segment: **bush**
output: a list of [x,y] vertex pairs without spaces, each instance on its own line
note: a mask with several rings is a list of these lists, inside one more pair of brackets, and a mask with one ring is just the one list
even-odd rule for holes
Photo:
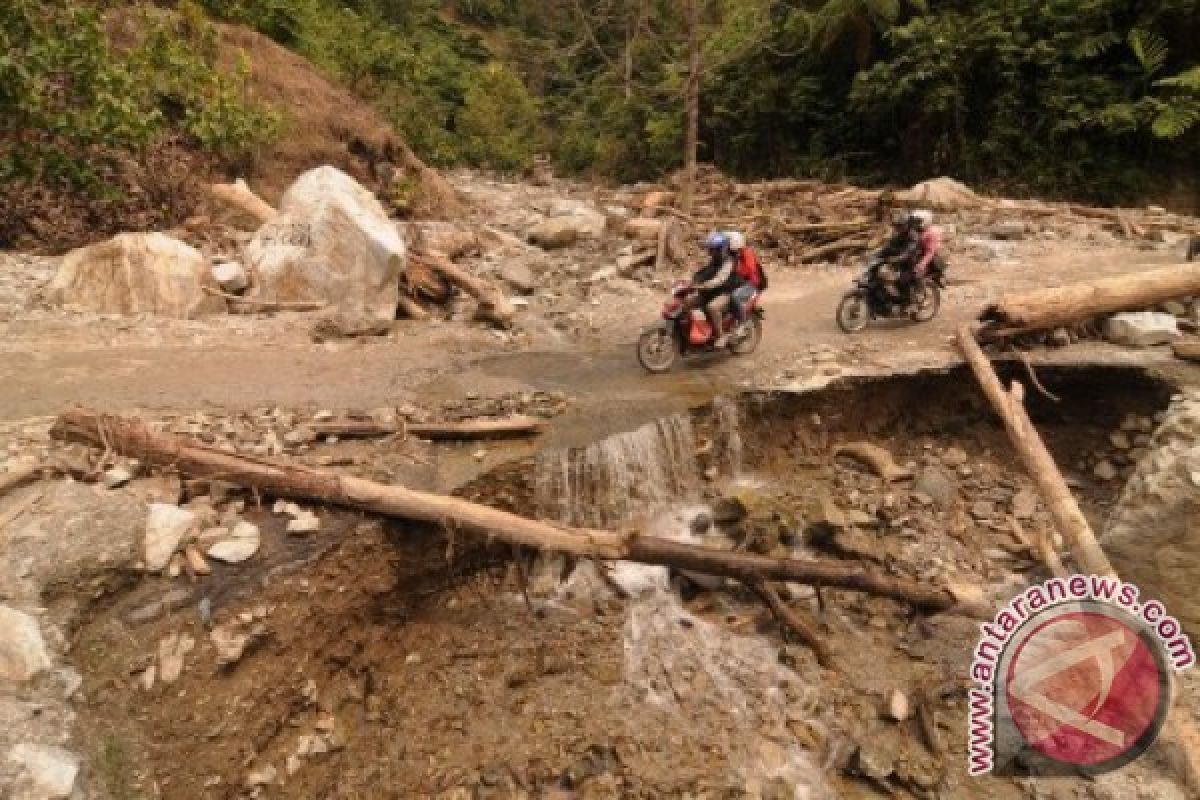
[[515,73],[503,64],[493,63],[483,68],[466,94],[464,107],[457,117],[457,130],[462,138],[463,152],[472,163],[502,170],[517,171],[528,169],[539,146],[540,138],[538,104]]

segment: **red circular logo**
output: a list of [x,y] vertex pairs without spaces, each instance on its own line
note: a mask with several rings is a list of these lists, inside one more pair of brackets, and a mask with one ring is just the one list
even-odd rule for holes
[[1048,758],[1070,765],[1091,767],[1139,755],[1156,737],[1168,704],[1167,676],[1152,644],[1136,627],[1118,615],[1093,606],[1095,610],[1068,611],[1039,623],[1020,641],[1007,667],[1005,690],[1011,718],[1027,743]]

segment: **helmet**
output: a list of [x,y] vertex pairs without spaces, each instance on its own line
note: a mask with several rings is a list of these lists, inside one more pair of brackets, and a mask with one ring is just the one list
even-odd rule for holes
[[745,235],[737,231],[728,233],[728,241],[730,249],[735,252],[741,251],[746,247],[747,243]]
[[723,233],[718,231],[714,231],[708,235],[704,243],[705,250],[711,251],[722,251],[729,247],[730,241],[728,237]]
[[927,210],[917,210],[912,212],[911,217],[916,227],[920,229],[928,228],[933,222],[934,217],[932,212]]

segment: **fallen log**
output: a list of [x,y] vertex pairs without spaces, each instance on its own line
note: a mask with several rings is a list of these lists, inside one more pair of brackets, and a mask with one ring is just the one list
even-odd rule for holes
[[14,489],[32,482],[40,477],[42,472],[48,468],[43,464],[36,464],[0,474],[0,496]]
[[1001,298],[999,302],[984,309],[979,318],[985,325],[978,333],[982,341],[993,341],[1031,332],[1076,324],[1100,315],[1132,310],[1140,310],[1177,298],[1200,293],[1200,264],[1180,264],[1168,267],[1089,282],[1014,294]]
[[837,446],[834,451],[834,457],[849,457],[873,469],[887,483],[912,477],[911,471],[897,464],[888,450],[867,442],[854,442]]
[[832,222],[822,222],[784,225],[783,229],[786,233],[796,235],[813,235],[843,233],[852,233],[869,230],[873,224],[869,219],[859,218],[850,221]]
[[798,260],[802,262],[811,262],[850,250],[858,249],[863,250],[867,248],[870,240],[868,236],[856,235],[849,237],[843,238],[831,243],[808,250],[798,256]]
[[523,416],[515,416],[506,418],[467,420],[458,422],[430,423],[410,423],[406,425],[391,425],[365,421],[339,421],[311,424],[306,427],[319,436],[337,436],[341,438],[370,438],[406,433],[422,438],[434,440],[467,440],[492,439],[541,434],[545,426],[544,420]]
[[[957,335],[959,347],[995,412],[1001,417],[1011,442],[1027,471],[1033,479],[1057,526],[1070,546],[1075,559],[1085,573],[1118,577],[1025,409],[1023,385],[1014,381],[1007,392],[968,327],[962,326]],[[1193,789],[1200,787],[1200,735],[1192,722],[1190,710],[1181,702],[1166,721],[1161,742],[1181,778]],[[1054,571],[1064,570],[1057,560],[1043,545],[1044,558]]]
[[272,496],[321,502],[392,517],[454,526],[458,529],[520,546],[603,560],[627,560],[726,577],[745,582],[757,580],[791,581],[894,598],[930,612],[949,611],[979,616],[990,612],[971,602],[961,602],[962,593],[952,588],[874,573],[860,565],[818,560],[776,559],[751,554],[721,551],[626,531],[618,532],[561,526],[524,517],[457,498],[409,489],[295,464],[228,453],[176,435],[156,432],[139,420],[80,409],[64,412],[50,433],[58,439],[77,441],[139,459],[144,463],[167,466],[196,478],[215,478]]
[[419,321],[427,320],[430,316],[430,312],[423,307],[412,297],[401,290],[397,298],[397,309],[407,318]]
[[260,225],[272,222],[278,217],[278,211],[254,193],[241,178],[231,184],[214,184],[209,187],[210,195],[220,203],[254,220]]
[[1172,349],[1176,358],[1187,361],[1196,362],[1200,362],[1200,341],[1179,341],[1172,344]]
[[504,294],[493,284],[476,277],[460,267],[443,254],[436,251],[421,251],[412,253],[412,259],[429,267],[446,278],[450,282],[475,298],[478,304],[477,316],[504,329],[510,328],[515,314],[515,309]]

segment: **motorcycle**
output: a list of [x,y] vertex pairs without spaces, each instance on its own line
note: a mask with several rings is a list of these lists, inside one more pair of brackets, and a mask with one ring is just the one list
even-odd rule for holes
[[[707,317],[702,310],[694,307],[695,288],[687,281],[674,284],[670,298],[662,309],[662,321],[642,333],[637,344],[637,357],[640,364],[650,373],[664,373],[671,369],[677,358],[685,358],[693,354],[718,352],[713,345],[716,338]],[[743,330],[736,332],[737,321],[730,309],[723,314],[721,324],[724,333],[730,334],[729,342],[724,349],[736,355],[747,355],[753,353],[761,342],[764,313],[759,304],[760,295],[756,293],[747,305],[747,324]]]
[[855,281],[853,288],[844,295],[837,308],[836,317],[839,328],[846,333],[856,333],[865,329],[871,320],[907,317],[917,323],[931,321],[939,313],[941,301],[941,290],[945,288],[944,275],[944,266],[936,259],[925,275],[913,282],[907,289],[907,297],[902,299],[895,298],[888,291],[878,273],[885,262],[877,256],[870,259],[863,272]]

